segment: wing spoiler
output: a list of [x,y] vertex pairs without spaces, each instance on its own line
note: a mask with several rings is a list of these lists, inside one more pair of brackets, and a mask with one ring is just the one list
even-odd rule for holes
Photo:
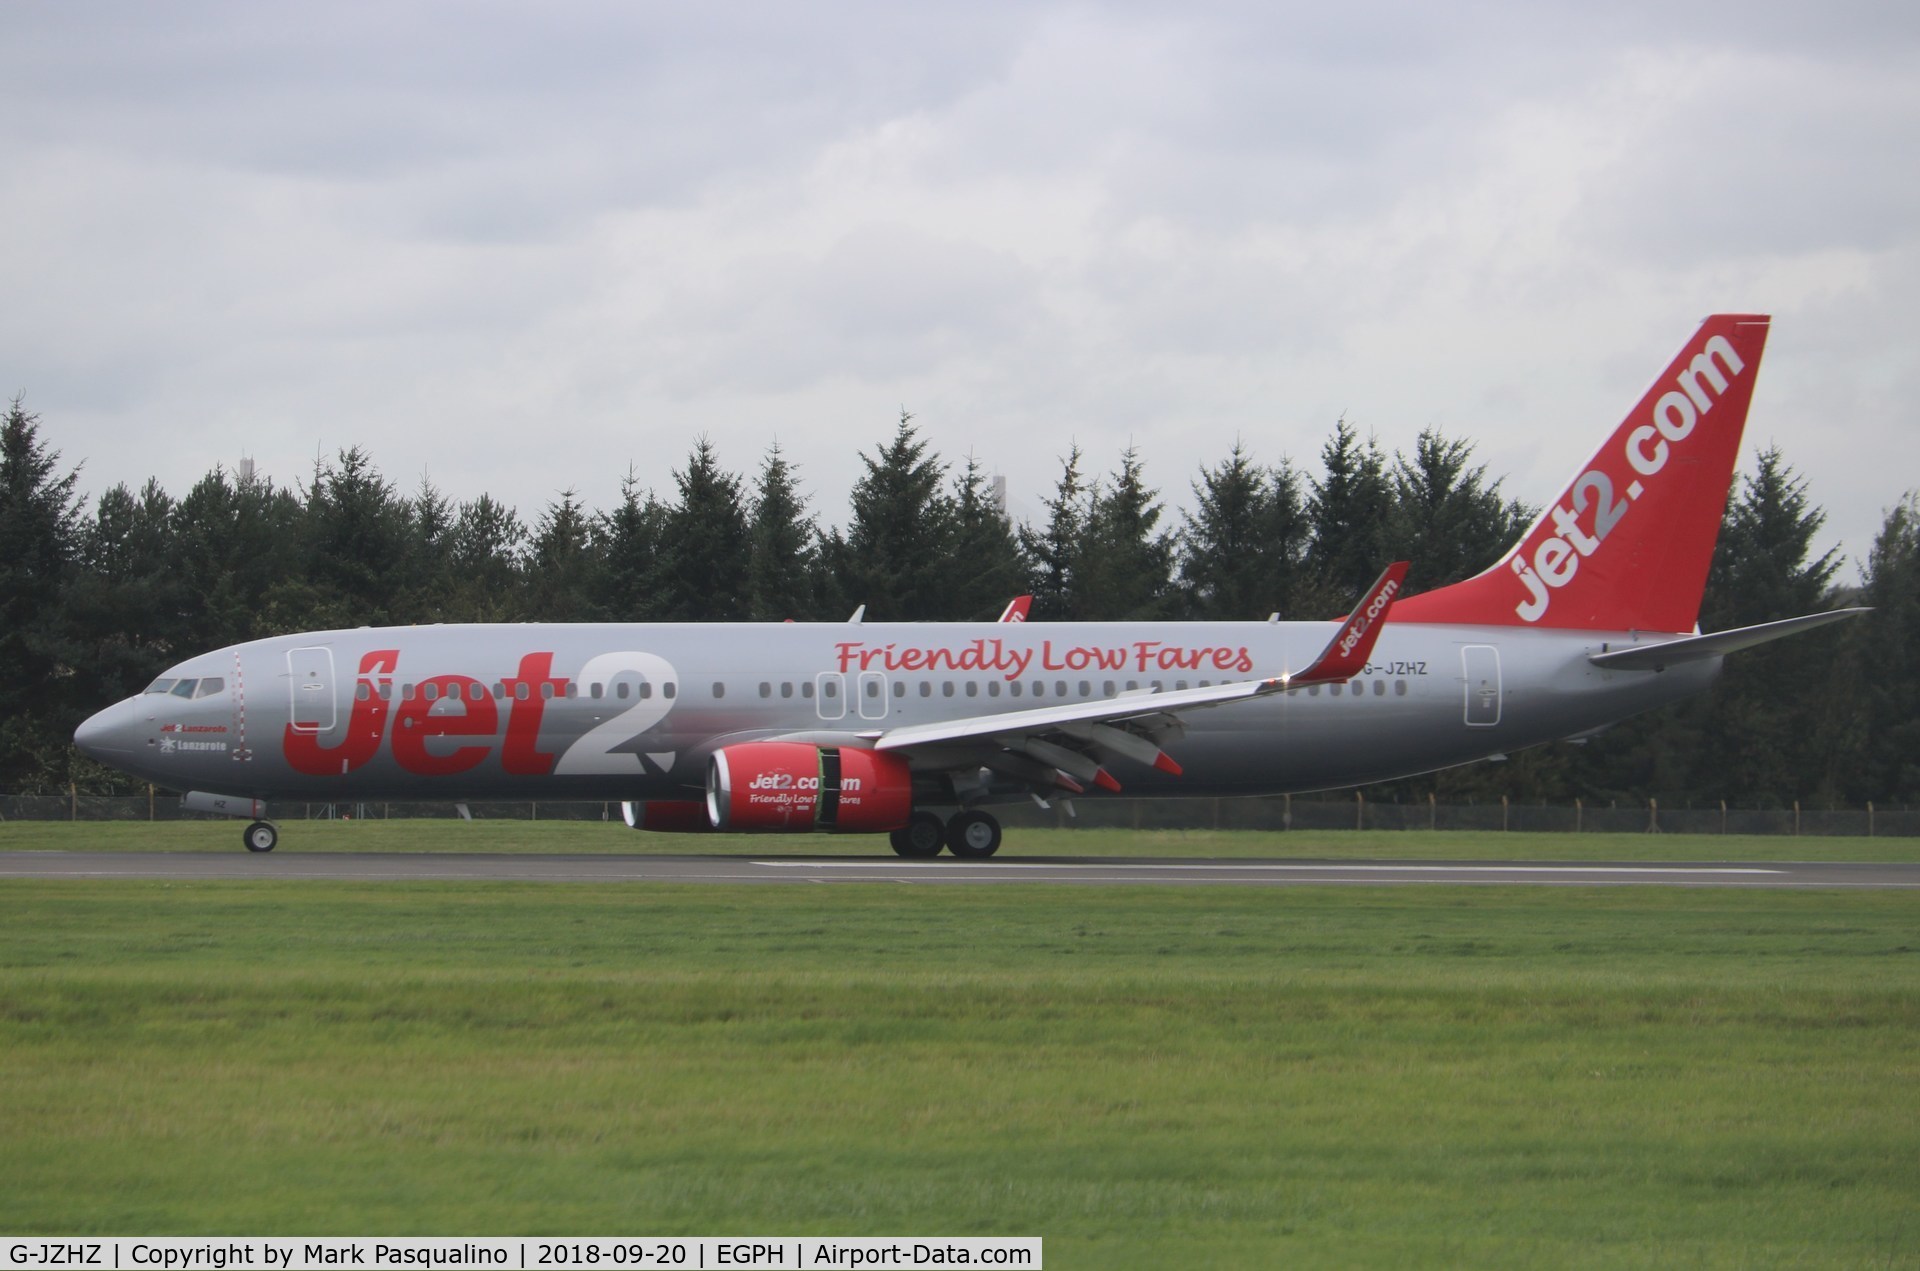
[[1687,637],[1650,645],[1640,645],[1588,655],[1590,663],[1607,670],[1633,670],[1662,671],[1669,666],[1716,657],[1756,646],[1870,612],[1870,608],[1854,607],[1707,634]]

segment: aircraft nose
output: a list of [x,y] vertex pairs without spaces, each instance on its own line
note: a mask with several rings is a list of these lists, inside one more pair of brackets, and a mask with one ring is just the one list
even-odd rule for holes
[[128,738],[128,724],[130,720],[123,702],[95,713],[78,727],[74,735],[75,746],[86,756],[102,762],[110,762],[114,756],[125,754],[133,748]]

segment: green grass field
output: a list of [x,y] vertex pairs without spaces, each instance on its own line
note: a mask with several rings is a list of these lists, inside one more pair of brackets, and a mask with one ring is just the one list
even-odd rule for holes
[[[1435,859],[1667,861],[1920,861],[1920,838],[1424,831],[1304,831],[1063,829],[1014,827],[1007,830],[1002,856],[1231,857],[1335,859]],[[797,854],[893,855],[884,835],[674,835],[634,832],[621,824],[592,821],[412,820],[282,821],[279,853],[358,851],[511,853],[792,855]],[[0,851],[46,850],[166,851],[240,851],[241,822],[78,822],[17,821],[0,823]]]
[[0,881],[0,1232],[79,1233],[1033,1234],[1045,1237],[1048,1266],[1920,1266],[1920,899],[1909,893],[1486,888],[1188,889],[201,884]]

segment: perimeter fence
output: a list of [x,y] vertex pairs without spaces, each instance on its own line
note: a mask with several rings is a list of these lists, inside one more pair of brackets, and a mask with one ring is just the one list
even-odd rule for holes
[[[1260,830],[1444,830],[1486,832],[1649,833],[1920,837],[1920,807],[1803,808],[1795,803],[1778,809],[1662,805],[1657,802],[1549,805],[1500,802],[1476,804],[1378,801],[1359,796],[1299,798],[1289,796],[1136,800],[1106,798],[1076,800],[1071,814],[1060,802],[1049,808],[1023,803],[994,809],[1008,827]],[[469,803],[271,802],[267,814],[274,820],[460,818],[479,820],[621,821],[620,804],[594,801],[495,801]],[[0,796],[0,821],[179,821],[227,819],[182,809],[178,797],[157,792],[150,796]]]

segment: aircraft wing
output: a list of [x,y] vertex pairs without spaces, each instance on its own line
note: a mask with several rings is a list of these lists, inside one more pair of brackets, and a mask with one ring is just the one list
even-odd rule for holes
[[1681,638],[1652,645],[1638,645],[1589,655],[1589,662],[1608,670],[1638,670],[1661,671],[1668,666],[1720,656],[1756,646],[1870,612],[1868,607],[1842,609],[1708,634]]
[[1312,684],[1345,681],[1364,668],[1407,571],[1407,562],[1396,562],[1375,581],[1314,662],[1301,672],[1273,678],[1167,691],[1138,690],[1107,698],[895,728],[874,737],[875,749],[950,756],[954,766],[983,766],[1045,788],[1081,792],[1085,781],[1116,792],[1121,787],[1104,766],[1114,757],[1133,759],[1177,776],[1182,769],[1160,746],[1184,731],[1179,718],[1187,712],[1269,695]]

